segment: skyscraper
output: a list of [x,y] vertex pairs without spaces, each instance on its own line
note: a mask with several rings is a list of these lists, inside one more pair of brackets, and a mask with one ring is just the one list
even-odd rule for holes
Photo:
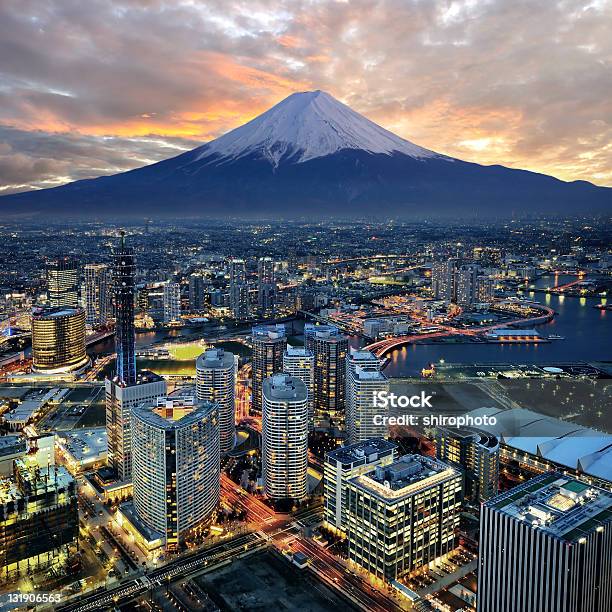
[[274,269],[274,262],[272,258],[268,257],[261,257],[258,261],[258,309],[261,316],[266,317],[274,316],[276,296],[276,287]]
[[209,348],[198,357],[196,363],[196,380],[197,400],[217,403],[219,407],[220,448],[223,455],[233,448],[235,436],[235,392],[237,359],[233,353],[217,348]]
[[70,545],[77,543],[79,528],[76,481],[64,467],[58,466],[41,467],[29,456],[14,460],[11,478],[0,478],[0,574],[4,580],[30,576],[33,572],[55,564],[59,567],[67,554]]
[[349,559],[379,578],[389,582],[407,573],[420,568],[439,557],[448,553],[455,547],[462,493],[462,478],[460,472],[446,464],[421,455],[408,455],[387,466],[373,466],[367,472],[348,479],[344,501],[346,505],[346,525]]
[[116,348],[116,376],[111,380],[106,378],[105,385],[106,407],[106,424],[108,444],[108,465],[115,470],[120,481],[130,481],[132,472],[132,452],[130,418],[132,409],[140,403],[149,401],[166,394],[166,383],[157,376],[147,375],[138,378],[136,372],[134,314],[134,285],[135,265],[133,249],[125,245],[125,237],[122,231],[120,246],[113,252],[113,285],[116,326],[115,344]]
[[252,343],[253,347],[252,360],[252,408],[258,415],[262,412],[262,386],[265,379],[275,374],[283,372],[283,354],[287,345],[287,341],[285,327],[281,324],[276,325],[265,325],[253,327],[252,332]]
[[38,372],[50,374],[58,374],[80,370],[89,363],[85,343],[85,311],[81,308],[55,307],[35,307],[32,312],[32,345],[33,369]]
[[554,612],[606,612],[612,609],[612,493],[560,473],[547,472],[485,502],[481,507],[480,525],[478,592],[477,611],[482,612],[496,611],[509,612],[538,610]]
[[455,301],[457,294],[457,281],[456,277],[457,265],[457,259],[451,259],[441,262],[436,262],[433,264],[431,281],[432,285],[432,292],[435,299],[449,301]]
[[108,311],[109,300],[108,271],[108,267],[103,264],[88,264],[84,267],[85,285],[85,300],[86,322],[88,326],[95,327],[105,325],[110,315]]
[[125,246],[125,233],[121,232],[120,247],[113,252],[113,278],[114,306],[116,321],[115,345],[116,351],[116,375],[118,384],[129,386],[135,384],[136,380],[134,313],[134,290],[135,262],[133,248]]
[[385,466],[394,462],[397,458],[398,445],[381,438],[374,438],[354,444],[343,446],[327,453],[325,457],[324,470],[324,519],[326,527],[344,534],[346,533],[346,505],[345,500],[347,483],[351,478],[370,471],[377,466]]
[[314,354],[314,401],[315,419],[321,419],[327,417],[338,422],[344,422],[346,371],[346,358],[348,351],[348,338],[340,333],[337,327],[330,325],[320,325],[306,324],[304,328],[305,347]]
[[480,271],[480,267],[477,265],[465,265],[460,268],[457,275],[457,285],[456,300],[459,304],[468,306],[473,304],[477,301],[478,279]]
[[132,411],[137,405],[155,402],[157,398],[166,394],[166,385],[165,381],[153,375],[143,377],[130,386],[120,384],[115,380],[106,379],[105,384],[106,418],[107,442],[108,446],[107,459],[108,464],[116,473],[119,481],[130,481],[132,476],[132,458],[131,415]]
[[437,431],[436,446],[438,458],[459,467],[465,474],[465,497],[475,503],[479,503],[497,495],[499,483],[499,456],[500,452],[499,441],[494,435],[475,430],[455,430],[439,427]]
[[200,274],[193,273],[189,277],[189,308],[192,313],[197,313],[202,311],[205,307],[205,278]]
[[229,264],[230,270],[230,286],[229,290],[230,296],[230,307],[234,318],[238,320],[244,320],[249,318],[249,299],[248,286],[246,276],[246,265],[244,259],[232,259]]
[[308,404],[306,387],[300,379],[283,374],[276,374],[263,381],[262,455],[264,489],[267,496],[275,500],[291,499],[297,501],[307,496],[308,445]]
[[48,304],[53,307],[63,307],[74,308],[78,307],[78,288],[79,278],[77,261],[71,258],[66,257],[48,262],[46,270],[47,278]]
[[313,430],[314,426],[314,399],[313,395],[314,381],[314,356],[309,350],[303,347],[293,347],[288,345],[283,355],[283,364],[282,371],[290,376],[298,378],[304,383],[307,389],[308,397],[309,431]]
[[165,283],[163,291],[163,299],[164,321],[167,323],[179,321],[181,314],[181,292],[179,283],[168,281],[170,282]]
[[186,534],[209,518],[219,503],[220,495],[220,462],[218,408],[217,404],[195,401],[191,398],[178,398],[160,397],[152,405],[142,404],[132,409],[131,424],[134,437],[138,442],[133,449],[133,474],[134,508],[138,516],[148,529],[158,534],[164,542],[167,549],[175,550],[183,543]]
[[495,283],[493,279],[483,274],[482,274],[477,277],[476,301],[480,303],[489,303],[493,302],[495,295]]
[[387,436],[387,428],[385,424],[376,424],[374,417],[382,413],[383,409],[377,406],[374,400],[374,393],[389,391],[389,381],[381,370],[382,361],[369,351],[351,349],[346,359],[347,374],[346,381],[346,424],[348,443],[353,444],[372,438],[381,438]]

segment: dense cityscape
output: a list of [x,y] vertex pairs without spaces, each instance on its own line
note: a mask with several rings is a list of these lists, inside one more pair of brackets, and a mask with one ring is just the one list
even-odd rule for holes
[[6,220],[0,228],[0,609],[115,610],[260,610],[274,605],[289,610],[551,610],[605,612],[612,604],[612,420],[610,416],[612,251],[609,218],[603,216],[555,218],[531,216],[504,221],[366,220],[193,220],[124,222]]

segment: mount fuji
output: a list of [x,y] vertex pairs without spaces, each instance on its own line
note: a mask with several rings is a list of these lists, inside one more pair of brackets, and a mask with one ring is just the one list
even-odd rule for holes
[[243,216],[247,217],[268,216],[290,217],[321,216],[475,216],[495,217],[526,213],[570,214],[611,211],[612,207],[612,190],[583,181],[566,182],[541,174],[498,166],[484,166],[452,158],[416,145],[386,130],[322,91],[294,93],[251,121],[202,146],[161,162],[119,174],[78,181],[54,188],[0,197],[0,212],[85,216]]

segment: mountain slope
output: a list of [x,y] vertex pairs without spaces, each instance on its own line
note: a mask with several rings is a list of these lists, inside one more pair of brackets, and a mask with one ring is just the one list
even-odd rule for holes
[[397,136],[372,122],[322,91],[293,94],[255,119],[209,143],[170,159],[121,174],[74,182],[57,188],[0,197],[0,210],[8,212],[87,215],[245,216],[276,215],[285,217],[324,214],[342,216],[360,215],[395,216],[422,214],[499,216],[514,213],[560,213],[609,212],[612,208],[612,190],[583,182],[568,183],[540,174],[497,166],[483,166],[451,158],[423,148]]

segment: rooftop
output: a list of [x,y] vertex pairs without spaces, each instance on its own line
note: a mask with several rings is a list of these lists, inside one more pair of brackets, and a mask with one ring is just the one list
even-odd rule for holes
[[552,536],[572,542],[578,541],[596,529],[612,521],[612,493],[557,472],[548,472],[487,501],[486,506],[542,531]]
[[158,397],[155,404],[142,404],[132,409],[132,416],[157,428],[165,430],[178,429],[192,425],[207,417],[209,413],[218,409],[218,405],[212,402],[196,400],[192,397],[165,397]]
[[400,501],[430,487],[438,485],[452,478],[461,478],[460,473],[454,468],[443,462],[425,456],[412,454],[404,456],[388,466],[377,466],[365,474],[352,478],[349,482],[361,489],[382,499],[386,502],[395,502]]
[[196,368],[231,368],[234,364],[234,355],[230,352],[226,351],[221,348],[208,348],[197,359],[196,364]]
[[396,444],[382,438],[372,438],[350,445],[340,447],[327,453],[326,458],[327,462],[339,462],[346,465],[357,463],[358,464],[375,461],[380,457],[389,454],[398,448]]
[[262,337],[266,337],[270,339],[275,339],[284,338],[286,335],[286,330],[284,324],[278,324],[274,325],[261,325],[252,327],[252,332],[253,338]]
[[476,417],[488,416],[496,419],[496,425],[481,425],[480,429],[498,437],[503,444],[543,458],[561,466],[580,471],[592,477],[612,481],[612,435],[522,408],[506,409],[484,407],[469,412],[467,416]]
[[312,357],[312,352],[304,347],[298,347],[287,345],[286,351],[286,355],[292,357]]
[[100,460],[103,455],[107,453],[107,432],[105,427],[94,427],[96,428],[79,429],[63,432],[58,432],[58,443],[77,463],[91,463]]
[[77,308],[41,306],[33,307],[32,314],[34,318],[58,318],[72,316],[83,311],[83,308]]
[[299,378],[290,376],[285,374],[275,374],[263,381],[263,396],[275,400],[288,400],[299,401],[307,399],[307,389],[305,385]]

